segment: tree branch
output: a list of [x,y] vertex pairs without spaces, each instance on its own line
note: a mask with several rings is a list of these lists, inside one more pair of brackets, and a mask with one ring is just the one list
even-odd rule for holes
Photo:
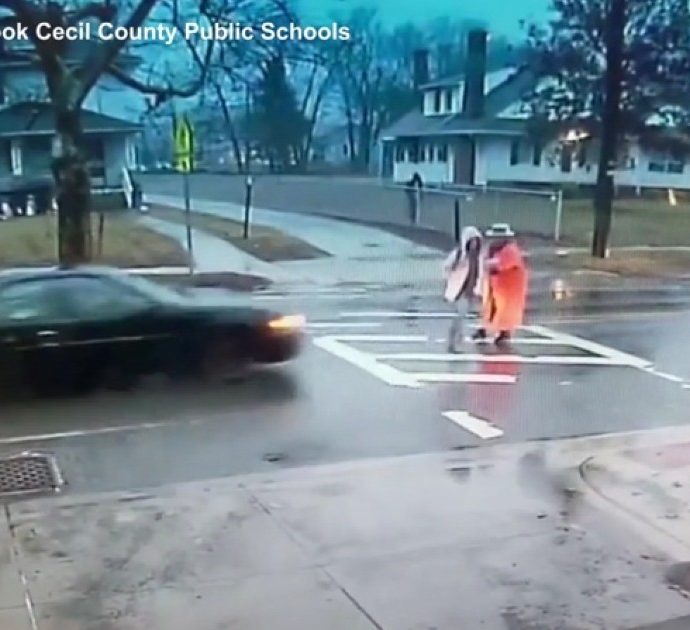
[[108,3],[98,2],[92,2],[68,14],[67,24],[73,25],[90,18],[94,18],[104,22],[110,22],[114,20],[117,14],[117,10],[116,5]]
[[[81,103],[101,75],[109,68],[113,70],[112,65],[117,56],[127,42],[114,39],[98,46],[96,53],[92,57],[90,62],[83,69],[81,76],[81,94],[78,95],[78,101]],[[140,0],[136,8],[132,13],[124,26],[127,28],[134,28],[140,26],[146,19],[157,2],[157,0]]]
[[171,84],[164,86],[147,84],[129,75],[115,66],[111,66],[105,71],[124,85],[138,91],[143,94],[152,95],[156,97],[155,103],[152,109],[154,109],[173,97],[186,98],[193,96],[197,93],[204,82],[204,76],[198,79],[190,85],[184,88],[176,87]]
[[36,36],[36,29],[39,23],[45,20],[45,12],[30,0],[0,0],[0,8],[5,8],[12,12],[17,21],[27,27],[30,40],[33,44],[44,71],[49,90],[52,95],[56,94],[57,83],[64,73],[65,67],[60,58],[52,53],[48,42],[40,39]]

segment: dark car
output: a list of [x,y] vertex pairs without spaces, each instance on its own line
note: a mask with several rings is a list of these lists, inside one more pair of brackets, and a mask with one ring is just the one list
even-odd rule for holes
[[285,315],[236,303],[224,292],[211,299],[193,290],[181,291],[115,269],[83,267],[79,268],[0,273],[0,378],[5,382],[19,381],[41,392],[69,389],[86,391],[112,377],[117,381],[132,384],[143,375],[162,373],[172,376],[222,374],[225,370],[249,363],[269,364],[285,362],[299,354],[303,333],[303,317],[296,315]]

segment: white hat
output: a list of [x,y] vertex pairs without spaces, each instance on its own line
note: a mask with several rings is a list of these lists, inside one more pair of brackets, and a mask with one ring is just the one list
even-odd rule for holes
[[487,237],[513,237],[516,235],[512,230],[510,225],[506,223],[496,223],[491,225],[491,226],[485,233]]

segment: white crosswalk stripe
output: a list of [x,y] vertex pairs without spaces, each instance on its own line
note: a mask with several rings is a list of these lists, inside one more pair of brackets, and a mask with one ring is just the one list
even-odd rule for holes
[[[501,373],[511,365],[562,367],[578,367],[636,369],[690,389],[690,384],[680,377],[656,370],[651,361],[596,342],[539,325],[524,325],[510,342],[510,352],[496,353],[491,339],[471,343],[475,351],[450,353],[440,344],[447,344],[447,338],[431,334],[417,334],[429,330],[434,321],[444,322],[455,317],[452,312],[388,311],[351,311],[341,312],[335,321],[310,323],[316,346],[359,368],[390,386],[411,389],[438,386],[466,385],[510,387],[519,381],[516,373]],[[500,438],[505,434],[501,429],[463,410],[453,410],[442,413],[446,418],[461,428],[482,439]],[[467,371],[468,366],[494,366],[486,371]],[[409,329],[411,320],[416,320],[410,333],[401,334],[400,329]],[[437,371],[419,369],[422,365],[441,368]],[[376,334],[374,329],[385,327],[385,334]],[[538,350],[537,355],[529,352],[532,347]],[[362,328],[362,333],[349,332]],[[521,378],[530,377],[527,371]]]

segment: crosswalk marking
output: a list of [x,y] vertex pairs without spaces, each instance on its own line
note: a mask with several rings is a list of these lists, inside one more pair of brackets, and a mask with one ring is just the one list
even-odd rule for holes
[[406,353],[383,353],[374,355],[376,359],[381,360],[412,362],[471,362],[504,363],[542,364],[555,365],[579,365],[629,367],[630,363],[625,360],[618,360],[605,357],[582,356],[555,356],[547,355],[531,357],[513,354],[492,355],[473,353],[452,354]]
[[492,439],[499,438],[505,434],[502,430],[488,422],[476,417],[465,411],[448,411],[443,413],[443,416],[466,430],[483,439]]
[[383,324],[376,322],[317,322],[313,323],[307,323],[306,326],[307,330],[338,329],[355,329],[376,328],[380,328]]
[[[376,343],[413,344],[435,344],[447,342],[447,339],[418,334],[344,334],[315,338],[316,345],[353,364],[391,385],[419,388],[426,383],[516,383],[515,375],[484,375],[460,374],[447,370],[443,372],[418,372],[406,371],[397,367],[402,363],[459,364],[475,363],[480,364],[511,364],[567,366],[618,367],[636,368],[654,376],[686,386],[690,386],[684,379],[656,370],[652,362],[642,358],[590,340],[554,330],[542,325],[524,325],[519,330],[531,336],[517,336],[509,342],[517,347],[562,347],[579,353],[571,354],[525,356],[517,353],[485,354],[477,352],[453,353],[428,351],[416,352],[375,352]],[[452,312],[384,311],[354,311],[340,313],[344,330],[348,328],[382,327],[381,320],[400,319],[434,320],[455,318]],[[324,322],[321,329],[333,328],[336,333],[339,322]],[[490,339],[476,345],[491,344]],[[361,344],[359,349],[349,344]],[[317,324],[312,330],[320,329]]]
[[394,343],[413,343],[426,342],[428,341],[428,337],[424,335],[338,335],[337,337],[340,342],[371,342]]
[[418,388],[422,386],[413,376],[386,364],[380,363],[371,354],[360,351],[342,342],[337,337],[320,337],[313,340],[315,345],[364,370],[390,385],[395,386],[413,388]]
[[450,311],[436,312],[391,311],[356,311],[354,312],[341,312],[339,316],[345,318],[377,318],[410,319],[453,319],[458,316]]
[[559,341],[564,345],[574,347],[583,350],[592,354],[605,357],[622,365],[644,369],[652,366],[652,362],[641,358],[592,341],[564,333],[555,331],[540,325],[533,325],[529,326],[524,326],[523,330]]
[[413,373],[412,375],[417,381],[437,383],[442,383],[446,382],[451,383],[486,384],[513,384],[517,381],[516,377],[512,375],[492,374],[445,373]]

